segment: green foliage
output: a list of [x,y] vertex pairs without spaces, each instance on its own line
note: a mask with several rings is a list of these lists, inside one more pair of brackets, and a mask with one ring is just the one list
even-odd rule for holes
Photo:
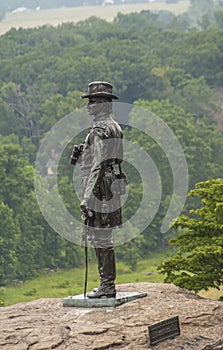
[[24,296],[35,296],[37,292],[36,288],[34,288],[24,293]]
[[37,275],[39,270],[46,267],[54,268],[58,266],[62,268],[76,266],[80,265],[82,260],[80,249],[73,247],[71,243],[67,242],[50,229],[42,216],[35,196],[33,179],[34,173],[34,169],[27,161],[23,159],[22,150],[19,145],[10,143],[13,139],[16,140],[12,135],[7,137],[2,137],[2,145],[0,144],[0,178],[1,182],[0,195],[0,277],[0,285],[5,285],[15,279],[22,279],[31,278]]
[[[151,112],[166,123],[174,133],[178,139],[183,149],[188,165],[190,177],[190,189],[194,186],[196,182],[208,179],[215,176],[221,176],[223,169],[223,144],[222,135],[209,120],[204,118],[200,122],[181,107],[173,104],[169,100],[153,101],[152,102],[140,100],[135,103],[138,107],[142,107],[144,110],[136,109],[131,116],[131,122],[145,130],[149,134],[152,127],[154,127],[154,121],[149,116]],[[125,133],[125,137],[143,148],[152,158],[158,169],[162,184],[162,199],[159,210],[159,215],[155,217],[151,225],[145,229],[143,234],[144,240],[140,250],[141,257],[145,257],[149,250],[157,248],[161,249],[167,246],[167,242],[171,236],[161,234],[160,229],[162,222],[170,203],[172,192],[172,171],[168,160],[164,151],[154,140],[145,134],[144,134],[133,128]],[[128,210],[128,216],[132,215],[140,200],[142,193],[142,189],[136,181],[134,187],[130,185],[130,190]],[[157,137],[159,137],[159,132],[161,132],[160,137],[165,137],[162,132],[157,130]],[[155,183],[151,182],[150,187],[151,194]],[[186,207],[191,203],[187,200]],[[144,215],[148,215],[147,208]],[[175,234],[173,229],[171,235]]]
[[166,260],[161,264],[159,268],[161,272],[167,275],[165,282],[171,282],[182,287],[197,291],[204,289],[206,290],[210,287],[219,288],[223,283],[223,240],[222,236],[223,230],[223,181],[221,177],[218,179],[210,180],[203,182],[197,184],[194,190],[190,191],[189,196],[200,197],[201,206],[195,210],[191,210],[188,216],[184,215],[178,218],[173,226],[180,228],[179,235],[169,242],[176,247],[178,251],[177,255]]
[[198,28],[202,30],[212,29],[215,27],[222,29],[222,18],[221,20],[222,14],[222,1],[220,0],[217,1],[213,0],[191,0],[191,4],[188,10],[187,16],[191,26],[194,27]]
[[223,12],[222,10],[218,10],[220,11],[215,12],[215,19],[217,27],[222,30],[223,28]]
[[5,302],[5,289],[4,288],[0,288],[0,307],[4,306]]
[[[82,265],[83,259],[83,251],[58,235],[48,226],[41,214],[35,196],[33,184],[34,164],[37,150],[45,133],[59,120],[73,111],[81,108],[86,104],[79,96],[85,91],[88,82],[95,79],[111,81],[122,102],[133,103],[156,114],[166,122],[176,135],[182,146],[188,161],[190,176],[190,189],[195,183],[222,176],[223,167],[223,147],[222,134],[211,120],[221,110],[220,101],[223,79],[222,58],[223,52],[222,39],[221,12],[214,12],[218,28],[210,27],[207,23],[207,18],[203,18],[202,30],[189,30],[189,16],[176,16],[164,11],[154,14],[148,11],[126,15],[119,14],[113,22],[109,23],[103,20],[93,17],[75,24],[70,23],[62,24],[56,28],[45,26],[35,29],[12,29],[0,38],[0,52],[1,62],[4,67],[0,72],[0,196],[2,223],[0,232],[1,262],[1,284],[5,284],[15,279],[23,279],[31,278],[45,268],[65,268]],[[163,195],[158,214],[138,239],[117,249],[118,257],[126,262],[132,271],[137,267],[137,261],[147,256],[149,252],[166,247],[169,236],[175,235],[175,230],[171,230],[166,236],[160,233],[160,227],[171,199],[172,173],[164,151],[146,135],[138,134],[136,129],[129,130],[125,128],[125,138],[139,144],[153,159],[162,178]],[[76,195],[72,193],[72,170],[69,164],[69,155],[72,148],[72,143],[65,150],[59,165],[58,185],[60,194],[68,210],[76,217],[80,216],[79,201]],[[123,212],[125,221],[136,211],[142,197],[142,186],[137,171],[125,164],[127,175],[133,180],[129,185],[129,194]],[[140,115],[130,115],[139,123],[144,122]],[[7,2],[8,8],[19,5],[18,1]],[[148,120],[142,127],[147,131],[151,128]],[[142,217],[149,215],[147,207]],[[52,6],[52,1],[42,6]],[[221,205],[215,210],[221,212]],[[49,155],[43,155],[44,161]]]
[[16,270],[17,264],[18,259],[16,255],[16,247],[18,243],[18,239],[20,234],[20,231],[18,227],[18,222],[14,220],[13,215],[12,209],[11,209],[5,204],[1,202],[0,205],[0,253],[1,251],[0,260],[0,285],[4,284],[12,280],[16,274]]
[[[210,25],[213,19],[214,11],[215,7],[214,0],[191,0],[191,5],[188,11],[189,15],[192,20],[194,25],[199,24],[201,24],[201,22],[202,17],[204,21],[204,15],[208,15],[208,19]],[[208,29],[203,26],[202,25],[200,26],[204,28],[202,29]]]
[[[4,297],[4,306],[11,305],[20,302],[25,302],[37,299],[42,297],[47,298],[60,298],[83,293],[83,288],[85,271],[84,267],[78,268],[60,271],[46,271],[40,276],[34,279],[20,283],[10,285],[2,289]],[[118,284],[140,282],[153,282],[158,283],[163,281],[163,276],[156,271],[157,267],[161,260],[163,260],[167,253],[163,252],[162,254],[155,253],[149,255],[146,260],[138,261],[136,269],[132,271],[127,264],[117,258],[117,279],[116,281]],[[89,250],[89,260],[88,289],[89,291],[98,286],[99,282],[98,278],[96,261],[93,257],[93,250]]]
[[[137,264],[141,258],[142,254],[140,254],[140,251],[142,247],[145,240],[144,239],[142,236],[139,236],[130,242],[125,243],[124,246],[118,247],[116,249],[116,254],[117,258],[125,262],[126,265],[130,267],[131,271],[136,271],[137,269]],[[138,249],[136,251],[136,245]]]
[[[208,118],[199,118],[189,113],[183,108],[172,103],[168,100],[163,100],[159,101],[155,100],[151,102],[142,100],[136,101],[136,105],[145,109],[148,110],[148,116],[150,111],[160,118],[169,126],[176,136],[180,143],[187,159],[190,177],[190,187],[192,188],[197,182],[211,178],[221,176],[223,170],[222,166],[223,162],[223,146],[222,133],[216,129],[215,125]],[[152,157],[159,168],[159,172],[163,175],[168,173],[166,157],[161,151],[159,146],[151,139],[140,137],[135,130],[131,130],[128,136],[132,140],[136,140]],[[140,114],[133,116],[135,122],[142,126],[149,134],[151,119],[144,120]],[[170,190],[172,180],[169,176],[163,179],[164,183],[164,193],[168,194],[168,187]]]

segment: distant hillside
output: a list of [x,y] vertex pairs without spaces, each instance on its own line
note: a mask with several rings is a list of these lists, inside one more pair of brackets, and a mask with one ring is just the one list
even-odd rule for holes
[[119,5],[105,6],[85,6],[69,8],[51,9],[44,9],[28,11],[22,11],[6,13],[5,18],[0,23],[0,34],[3,34],[11,28],[31,28],[46,25],[51,25],[56,26],[65,22],[76,22],[87,19],[91,16],[97,16],[111,22],[117,15],[119,13],[127,14],[133,12],[138,12],[145,10],[157,11],[162,10],[169,11],[177,15],[187,11],[189,5],[189,1],[181,1],[176,4],[168,4],[165,2],[157,2]]
[[[34,9],[39,8],[43,9],[56,8],[67,7],[90,6],[95,6],[107,4],[113,4],[117,5],[125,3],[127,4],[131,4],[148,3],[148,0],[46,0],[48,1],[42,0],[10,0],[4,1],[6,0],[0,0],[0,11],[9,12],[14,10],[18,8],[22,8],[24,7],[28,9]],[[182,0],[166,0],[166,2],[174,2],[176,3]],[[155,0],[156,2],[160,2],[159,0]]]

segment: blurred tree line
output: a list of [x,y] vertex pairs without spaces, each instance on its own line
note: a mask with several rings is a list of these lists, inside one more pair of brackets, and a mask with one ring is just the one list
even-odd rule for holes
[[[0,172],[1,179],[0,198],[0,286],[14,280],[30,278],[43,268],[65,268],[82,265],[82,249],[63,239],[49,227],[40,212],[35,196],[33,177],[36,154],[46,132],[58,121],[66,115],[83,107],[85,103],[80,99],[80,95],[85,92],[88,82],[95,80],[111,81],[121,102],[130,103],[159,115],[174,132],[181,144],[188,162],[190,189],[198,182],[222,176],[223,168],[223,142],[222,133],[214,121],[215,115],[221,113],[221,105],[223,77],[223,51],[221,26],[213,26],[207,29],[190,29],[190,25],[183,16],[176,17],[163,12],[155,14],[144,10],[140,14],[118,15],[112,23],[93,17],[75,24],[67,23],[56,27],[46,26],[36,29],[12,29],[0,38],[0,57],[1,61],[0,80]],[[125,261],[134,269],[138,259],[147,257],[149,252],[166,248],[168,239],[176,234],[176,230],[172,228],[166,235],[160,234],[160,228],[171,198],[172,179],[171,168],[165,155],[158,145],[145,135],[143,136],[134,129],[124,129],[125,138],[136,143],[148,152],[158,167],[162,182],[163,195],[159,211],[150,226],[139,236],[129,243],[117,248],[117,257]],[[59,190],[69,211],[75,215],[79,216],[79,200],[73,199],[72,170],[69,161],[72,144],[64,152],[59,168]],[[141,199],[142,191],[139,180],[133,169],[126,164],[126,173],[134,180],[129,185],[129,196],[123,211],[125,219],[132,215]],[[136,120],[140,117],[134,114],[129,117]],[[149,119],[143,127],[149,130]],[[187,201],[185,208],[194,204]]]

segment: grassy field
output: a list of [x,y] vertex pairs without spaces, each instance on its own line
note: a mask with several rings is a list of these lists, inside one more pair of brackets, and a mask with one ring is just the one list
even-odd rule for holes
[[[84,273],[84,268],[79,269],[74,269],[49,273],[33,280],[27,281],[25,283],[7,287],[5,288],[1,288],[0,292],[4,290],[4,306],[15,304],[19,302],[26,302],[42,298],[60,298],[83,293]],[[166,257],[162,254],[155,254],[150,259],[141,261],[138,263],[136,271],[131,271],[124,263],[120,262],[117,263],[117,284],[140,282],[162,283],[165,277],[156,271],[158,264]],[[97,267],[95,261],[92,261],[89,267],[88,290],[91,290],[99,285]],[[198,294],[203,297],[217,299],[223,295],[223,288],[219,291],[212,289],[206,292],[203,291]],[[0,299],[3,299],[1,296],[0,294]]]
[[189,5],[189,1],[182,1],[177,4],[167,4],[164,2],[160,2],[136,4],[117,5],[109,6],[98,6],[69,8],[65,8],[44,10],[34,11],[19,13],[7,13],[3,21],[0,22],[0,34],[4,34],[6,32],[11,28],[20,28],[18,27],[29,28],[38,27],[44,25],[51,25],[56,26],[64,22],[77,22],[86,19],[91,16],[96,16],[104,19],[108,21],[112,21],[119,11],[124,14],[135,12],[139,12],[142,10],[165,10],[173,12],[175,14],[179,14],[183,12],[187,11]]
[[[26,302],[42,298],[62,298],[71,295],[79,294],[83,293],[84,275],[85,271],[82,267],[81,269],[73,269],[65,271],[60,271],[43,275],[33,280],[27,281],[24,283],[4,288],[4,292],[5,296],[4,301],[4,305],[9,305],[21,302]],[[163,282],[163,276],[157,273],[156,269],[161,260],[164,258],[163,254],[156,254],[148,260],[144,260],[138,263],[137,271],[131,271],[128,266],[121,262],[117,262],[117,284],[140,282]],[[88,290],[91,290],[99,284],[96,261],[92,261],[89,267]]]
[[216,288],[211,288],[207,291],[203,291],[199,292],[199,294],[201,297],[208,298],[212,299],[217,300],[221,297],[223,297],[223,287],[221,287],[220,290],[214,289]]

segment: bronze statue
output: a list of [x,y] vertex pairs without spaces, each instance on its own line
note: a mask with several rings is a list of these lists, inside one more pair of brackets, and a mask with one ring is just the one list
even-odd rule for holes
[[120,197],[125,191],[125,185],[126,181],[125,176],[121,169],[121,163],[123,158],[122,131],[120,125],[112,118],[112,110],[113,100],[119,98],[112,93],[112,85],[107,82],[96,81],[92,82],[88,85],[88,93],[80,97],[84,98],[88,98],[87,111],[94,118],[94,122],[83,144],[74,147],[71,162],[73,165],[80,158],[81,167],[82,189],[83,200],[80,206],[85,223],[85,234],[95,249],[98,264],[98,268],[100,279],[100,286],[92,292],[87,294],[88,298],[116,297],[116,292],[115,285],[116,269],[112,229],[116,228],[122,224],[121,202]]

